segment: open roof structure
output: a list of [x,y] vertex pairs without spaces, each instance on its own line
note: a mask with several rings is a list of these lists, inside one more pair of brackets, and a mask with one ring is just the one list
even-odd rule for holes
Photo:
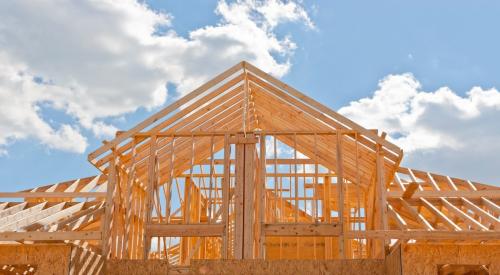
[[395,243],[481,243],[497,244],[500,240],[500,187],[417,170],[400,166],[404,151],[387,139],[384,132],[365,128],[246,62],[240,62],[129,130],[117,132],[116,136],[88,155],[88,159],[99,171],[99,175],[12,193],[0,193],[7,200],[0,204],[0,240],[3,244],[56,243],[71,243],[111,259],[166,259],[173,265],[188,265],[192,259],[347,259],[384,258]]

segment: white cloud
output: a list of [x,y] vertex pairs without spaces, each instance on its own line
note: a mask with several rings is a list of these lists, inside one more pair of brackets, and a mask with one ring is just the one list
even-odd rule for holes
[[[31,137],[52,148],[83,153],[87,143],[80,129],[85,129],[100,137],[112,135],[116,128],[103,122],[108,118],[133,112],[142,107],[149,109],[165,104],[168,92],[166,88],[167,83],[175,84],[181,93],[186,93],[215,74],[244,59],[277,76],[285,75],[291,67],[290,59],[296,46],[289,37],[278,37],[275,33],[275,27],[285,22],[298,22],[310,28],[315,27],[302,6],[295,1],[238,1],[229,3],[221,0],[215,12],[221,17],[219,23],[191,31],[188,37],[179,36],[171,27],[172,16],[157,12],[134,0],[118,1],[53,1],[41,2],[25,1],[0,1],[0,88],[2,100],[0,104],[0,128],[11,130],[0,132],[0,146],[5,146],[8,142]],[[76,125],[53,126],[40,113],[41,104],[66,114],[76,121]]]
[[[8,64],[6,58],[0,55],[0,145],[5,145],[17,139],[22,139],[30,137],[36,138],[43,144],[51,148],[80,153],[83,153],[87,145],[86,138],[81,135],[77,128],[63,123],[59,128],[54,128],[50,124],[43,120],[40,114],[40,108],[34,103],[46,101],[45,95],[49,87],[42,85],[37,85],[29,75],[22,74],[23,70],[20,66],[12,63]],[[0,147],[0,155],[7,154],[5,148]]]
[[464,95],[459,95],[447,87],[443,87],[431,92],[423,91],[420,82],[410,73],[400,75],[390,75],[380,81],[379,88],[371,97],[365,98],[352,102],[347,106],[340,109],[340,113],[369,128],[377,128],[388,133],[390,139],[403,148],[406,154],[404,160],[406,164],[417,166],[422,169],[491,182],[500,182],[498,171],[500,164],[500,142],[500,123],[500,92],[494,88],[486,90],[479,87],[474,87]]

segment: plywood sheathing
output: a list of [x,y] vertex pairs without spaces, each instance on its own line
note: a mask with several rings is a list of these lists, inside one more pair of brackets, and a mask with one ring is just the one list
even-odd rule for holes
[[25,265],[29,264],[35,266],[37,270],[37,274],[48,274],[61,275],[68,274],[70,261],[71,245],[60,245],[55,244],[51,245],[0,245],[0,265],[6,264],[15,265]]
[[162,275],[169,274],[169,266],[167,261],[159,260],[107,260],[106,265],[105,274],[110,275],[140,275],[144,274],[157,275]]
[[438,265],[449,264],[478,265],[487,265],[489,268],[490,275],[500,275],[500,245],[462,245],[448,244],[444,245],[422,244],[404,244],[402,247],[402,266],[403,274],[408,275],[418,275],[437,274],[438,270]]
[[364,259],[362,260],[320,260],[316,261],[312,260],[278,260],[274,261],[264,260],[193,260],[191,270],[195,274],[240,274],[244,275],[249,274],[284,274],[282,275],[299,274],[318,275],[322,274],[341,275],[347,274],[372,275],[385,274],[384,260],[372,260]]
[[393,275],[402,275],[401,249],[401,245],[400,243],[396,243],[391,249],[385,259],[385,266],[386,274]]

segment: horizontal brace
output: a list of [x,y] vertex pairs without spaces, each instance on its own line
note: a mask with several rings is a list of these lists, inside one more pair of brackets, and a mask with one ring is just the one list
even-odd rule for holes
[[48,232],[34,231],[32,232],[0,232],[0,241],[49,241],[62,240],[60,241],[69,240],[102,240],[102,235],[101,231],[60,231]]
[[402,239],[407,240],[411,239],[420,240],[500,240],[500,231],[436,231],[414,230],[403,231],[399,230],[370,230],[368,231],[352,231],[344,232],[345,237],[351,239],[376,239],[380,238],[391,239]]
[[[313,159],[299,159],[301,158],[295,159],[280,159],[266,158],[266,164],[269,165],[277,164],[280,165],[291,164],[289,165],[298,164],[316,164],[315,160]],[[200,161],[199,164],[206,165],[214,164],[217,165],[223,165],[225,160],[221,159],[215,159],[213,160],[207,159]],[[229,163],[234,164],[235,163],[235,159],[231,159]]]
[[225,226],[222,224],[157,224],[147,224],[145,227],[145,232],[146,236],[151,237],[194,237],[196,236],[201,237],[205,237],[222,236],[224,232]]
[[[473,191],[418,191],[411,195],[412,198],[419,198],[421,197],[426,198],[455,197],[476,198],[478,199],[482,197],[493,198],[500,198],[500,190],[477,190]],[[387,198],[399,198],[403,197],[404,193],[403,191],[388,191],[387,194]]]
[[255,137],[250,138],[240,137],[231,137],[228,142],[231,144],[255,144],[259,142],[259,139]]
[[98,197],[102,198],[106,196],[106,192],[0,192],[0,198],[87,198]]
[[[195,137],[206,136],[208,137],[213,136],[225,136],[226,134],[231,135],[244,134],[246,132],[238,131],[192,131],[194,132],[186,131],[172,132],[166,131],[161,132],[139,132],[132,135],[138,137],[148,137],[152,136],[163,137],[188,137],[197,136]],[[267,131],[249,131],[245,134],[267,135],[325,135],[348,134],[355,134],[359,132],[352,130],[334,130],[330,131]],[[119,131],[115,134],[118,136],[122,135],[125,132]]]
[[[300,172],[294,173],[278,173],[268,172],[267,174],[266,172],[266,177],[291,177],[298,176],[299,178],[306,177],[335,177],[336,175],[332,173],[304,173]],[[199,178],[200,177],[202,178],[207,177],[205,178],[211,177],[209,173],[195,173],[191,174],[183,174],[178,176],[178,178],[181,177]],[[214,173],[213,172],[212,177],[216,177],[221,178],[225,175],[221,173]],[[313,186],[312,184],[308,184],[305,188],[312,188]],[[233,177],[236,175],[232,172],[229,176]],[[322,183],[318,183],[318,185],[322,185]]]
[[340,225],[335,223],[333,224],[290,224],[278,223],[276,224],[264,224],[264,232],[266,236],[339,236],[341,233],[341,229]]

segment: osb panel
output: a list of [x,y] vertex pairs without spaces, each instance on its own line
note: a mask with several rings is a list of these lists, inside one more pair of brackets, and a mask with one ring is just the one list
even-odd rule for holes
[[286,259],[300,259],[304,260],[313,259],[325,259],[325,246],[329,241],[329,249],[331,252],[329,259],[339,258],[338,251],[339,251],[338,242],[338,238],[330,237],[266,237],[266,258],[271,260]]
[[24,265],[28,264],[36,266],[37,274],[68,274],[68,269],[71,249],[71,245],[0,245],[0,264]]
[[74,246],[72,247],[69,273],[71,275],[81,275],[85,274],[86,275],[103,274],[103,270],[104,260],[102,256],[96,253],[90,251],[81,247]]
[[167,274],[168,270],[168,265],[167,261],[161,260],[107,260],[105,274],[110,275],[140,275],[144,274],[157,275],[163,275]]
[[437,266],[443,264],[452,264],[489,265],[489,271],[491,275],[500,275],[500,245],[440,245],[424,244],[405,244],[402,250],[402,258],[403,274],[407,275],[433,274],[437,274]]
[[401,246],[402,245],[398,244],[394,247],[393,247],[389,254],[387,256],[385,262],[386,274],[397,275],[401,275],[402,273],[401,258]]
[[317,275],[330,274],[334,275],[355,274],[365,275],[372,274],[384,274],[384,262],[380,260],[321,260],[317,261],[311,260],[272,260],[268,261],[262,260],[193,260],[191,267],[193,274],[238,274],[242,275],[247,274],[287,274],[285,275],[298,274]]

